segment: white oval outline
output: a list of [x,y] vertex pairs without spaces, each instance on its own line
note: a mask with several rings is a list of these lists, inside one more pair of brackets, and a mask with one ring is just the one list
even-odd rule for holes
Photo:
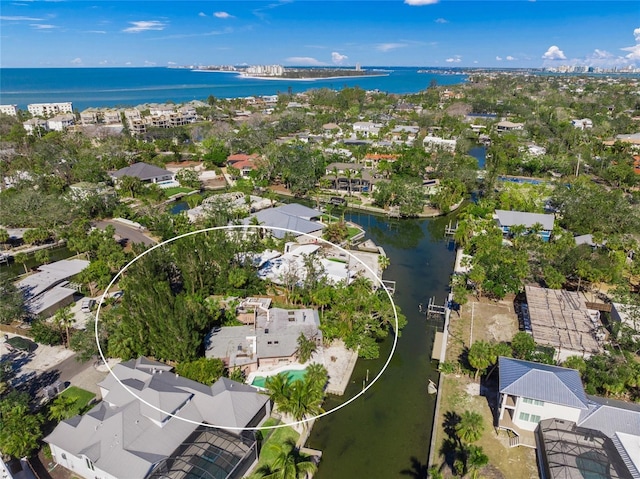
[[[199,426],[236,431],[254,431],[275,429],[307,423],[328,415],[345,407],[363,395],[381,376],[387,368],[394,354],[397,345],[399,321],[395,303],[389,290],[379,276],[365,263],[347,250],[323,238],[285,228],[249,224],[247,225],[230,225],[207,228],[182,234],[159,243],[146,250],[125,265],[111,281],[100,298],[96,312],[95,330],[94,330],[96,342],[101,359],[111,375],[115,378],[117,382],[135,398],[150,407],[162,413],[177,419]],[[355,396],[330,410],[306,419],[271,426],[239,427],[214,425],[191,420],[165,411],[159,408],[136,395],[130,388],[123,384],[113,372],[104,355],[99,341],[98,328],[100,310],[109,290],[126,269],[138,260],[155,249],[182,238],[205,232],[220,230],[233,230],[236,229],[257,229],[278,230],[293,233],[321,241],[334,247],[352,257],[368,270],[377,280],[384,289],[390,301],[394,314],[395,325],[394,334],[394,339],[390,354],[382,368],[374,378]]]

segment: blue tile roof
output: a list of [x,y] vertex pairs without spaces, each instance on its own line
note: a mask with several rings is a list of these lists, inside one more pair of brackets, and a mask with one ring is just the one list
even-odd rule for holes
[[503,393],[581,409],[588,409],[589,402],[585,394],[579,374],[577,370],[503,357],[499,357],[499,391]]

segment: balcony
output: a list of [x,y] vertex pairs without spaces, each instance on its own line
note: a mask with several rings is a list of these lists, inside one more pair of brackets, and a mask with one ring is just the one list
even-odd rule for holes
[[521,429],[513,422],[512,417],[513,411],[508,408],[505,412],[503,419],[500,420],[498,424],[498,429],[503,429],[509,431],[515,435],[510,435],[510,447],[523,446],[536,449],[535,432]]

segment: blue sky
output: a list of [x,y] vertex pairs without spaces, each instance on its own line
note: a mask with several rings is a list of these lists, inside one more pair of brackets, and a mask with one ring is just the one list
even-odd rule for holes
[[276,0],[261,2],[237,0],[232,2],[156,1],[90,1],[0,0],[0,67],[66,67],[261,64],[304,65],[446,66],[533,67],[575,64],[609,67],[632,64],[640,67],[640,1],[563,1],[547,0],[527,1],[398,0],[386,1],[352,0],[348,1]]

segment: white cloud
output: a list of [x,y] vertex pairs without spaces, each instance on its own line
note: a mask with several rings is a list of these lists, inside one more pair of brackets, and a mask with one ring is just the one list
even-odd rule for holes
[[449,23],[448,20],[447,20],[443,18],[437,18],[435,21],[436,23],[443,24]]
[[554,45],[549,47],[547,51],[543,54],[542,58],[548,60],[566,60],[566,57],[564,53],[558,46]]
[[200,17],[206,17],[207,15],[203,12],[199,12],[198,15]]
[[5,21],[40,21],[45,20],[41,18],[22,16],[0,16],[0,20]]
[[331,53],[332,61],[334,64],[342,64],[342,62],[348,59],[348,57],[337,52],[333,52]]
[[440,0],[404,0],[404,3],[411,6],[420,6],[437,4]]
[[145,60],[144,65],[145,66],[156,66],[157,64],[156,62],[152,62],[152,61]]
[[49,24],[30,24],[31,27],[37,30],[49,30],[53,29],[58,28],[57,26]]
[[510,55],[509,54],[506,58],[507,61],[514,61],[518,59]]
[[460,63],[462,58],[460,55],[456,55],[453,57],[447,58],[445,61],[448,63]]
[[130,33],[138,33],[146,31],[160,31],[165,29],[166,24],[162,22],[158,21],[136,21],[132,22],[128,22],[133,26],[127,28],[123,30],[123,32]]
[[478,64],[479,63],[478,60],[474,60],[473,62],[474,64]]
[[82,59],[78,57],[70,61],[71,64],[78,65],[82,64]]
[[215,12],[214,15],[217,19],[218,18],[222,19],[235,18],[227,12],[221,11],[217,12]]
[[633,32],[636,43],[636,45],[628,47],[621,48],[621,50],[631,52],[624,56],[627,60],[640,60],[640,27],[633,30]]
[[377,50],[382,52],[386,52],[399,48],[405,47],[408,45],[404,43],[381,43],[383,44],[378,44],[376,47]]
[[326,64],[321,62],[315,58],[311,57],[286,57],[286,62],[296,65],[305,66],[321,66]]
[[99,62],[100,65],[104,65],[108,64],[108,61],[107,60],[103,60]]
[[640,44],[637,44],[637,45],[629,47],[621,48],[621,50],[631,52],[628,54],[624,57],[630,60],[640,60]]
[[496,61],[502,61],[503,59],[502,57],[498,56],[495,57]]
[[595,49],[591,57],[591,58],[596,59],[601,59],[612,58],[613,54],[607,51],[598,49]]
[[107,32],[103,30],[90,30],[88,31],[84,31],[83,33],[101,34],[106,34]]
[[170,65],[176,65],[177,63],[172,61],[168,61],[167,64]]

